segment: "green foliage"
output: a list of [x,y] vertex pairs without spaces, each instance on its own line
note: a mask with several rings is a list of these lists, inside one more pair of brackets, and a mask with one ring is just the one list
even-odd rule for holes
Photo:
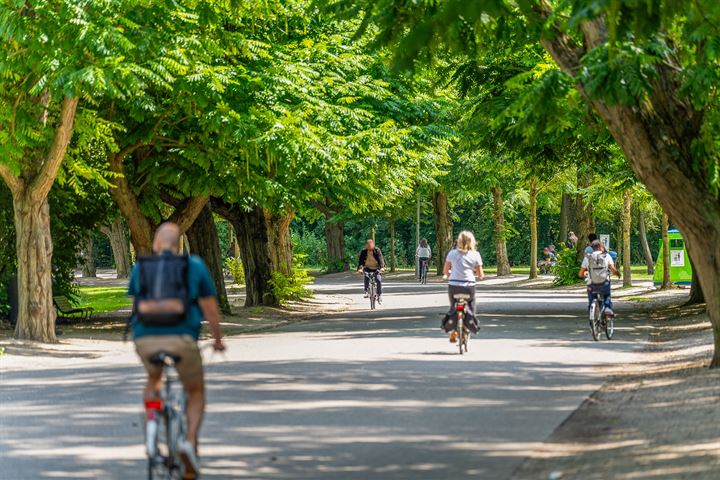
[[582,280],[578,275],[580,269],[581,263],[577,258],[577,253],[575,249],[571,248],[563,248],[557,252],[557,256],[558,262],[553,271],[555,278],[553,282],[553,286],[563,286],[576,285],[583,282]]
[[295,261],[300,260],[303,265],[314,267],[320,267],[327,265],[327,255],[325,239],[323,238],[322,233],[317,233],[311,229],[306,227],[303,222],[298,221],[294,221],[291,227],[291,237],[293,253]]
[[245,273],[244,266],[240,257],[228,257],[225,261],[225,268],[230,274],[233,278],[235,284],[240,285],[244,284],[245,280]]
[[296,268],[290,275],[286,275],[280,272],[273,272],[270,282],[271,292],[278,300],[281,304],[285,304],[290,301],[299,301],[311,298],[314,292],[306,287],[314,281],[309,275],[306,270]]

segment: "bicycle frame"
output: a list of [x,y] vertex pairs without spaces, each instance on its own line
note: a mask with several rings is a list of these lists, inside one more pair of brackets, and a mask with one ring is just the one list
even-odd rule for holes
[[378,295],[377,292],[377,275],[380,273],[377,270],[373,272],[363,271],[364,275],[369,279],[369,291],[368,291],[370,302],[371,310],[374,310],[376,305]]
[[453,296],[455,301],[454,305],[457,317],[456,332],[457,330],[457,340],[459,348],[459,352],[462,356],[463,353],[468,351],[468,343],[470,335],[470,331],[465,324],[465,320],[467,304],[470,298],[470,296],[466,294],[457,294]]
[[[174,367],[174,363],[170,357],[164,357],[164,369],[165,377],[164,388],[159,399],[145,401],[146,415],[146,436],[145,440],[148,459],[148,476],[149,480],[160,479],[167,479],[182,478],[184,467],[179,457],[178,448],[179,441],[183,438],[187,430],[185,413],[186,397],[184,389],[179,390],[175,387],[178,382],[178,377]],[[156,475],[157,471],[162,471],[161,476]]]
[[429,268],[429,261],[427,260],[419,260],[419,282],[423,284],[425,284],[427,280],[427,275]]

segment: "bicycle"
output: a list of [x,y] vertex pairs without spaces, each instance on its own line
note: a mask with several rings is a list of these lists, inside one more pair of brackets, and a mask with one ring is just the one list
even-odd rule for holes
[[377,276],[380,271],[370,271],[364,270],[364,275],[369,278],[368,294],[370,301],[370,306],[371,310],[376,309],[376,303],[378,303],[379,297],[377,290]]
[[182,359],[166,352],[159,352],[150,359],[151,363],[164,367],[165,376],[164,389],[159,399],[145,401],[146,417],[145,439],[146,451],[148,459],[148,480],[179,480],[185,477],[186,468],[180,457],[178,446],[185,438],[187,430],[187,421],[185,412],[186,402],[186,395],[183,386],[177,387],[179,378],[175,366]]
[[603,329],[607,339],[611,340],[614,334],[614,316],[607,315],[604,303],[604,294],[599,291],[593,293],[594,299],[590,306],[589,315],[589,320],[591,332],[594,341],[599,341],[600,333]]
[[426,284],[427,282],[427,276],[429,268],[429,262],[430,261],[421,259],[420,261],[419,259],[419,280],[420,284]]
[[467,303],[471,297],[469,294],[454,294],[453,297],[455,301],[455,309],[457,317],[456,332],[457,330],[457,341],[459,349],[459,353],[462,355],[463,353],[468,351],[468,343],[471,332],[465,324],[465,320]]

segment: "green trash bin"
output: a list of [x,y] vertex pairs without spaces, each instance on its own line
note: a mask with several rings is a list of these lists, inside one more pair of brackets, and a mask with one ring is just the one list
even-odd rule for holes
[[[692,281],[692,268],[685,244],[685,240],[679,230],[673,229],[668,232],[670,252],[670,277],[671,283],[678,285],[691,285]],[[655,285],[661,285],[663,280],[663,256],[662,240],[660,240],[660,253],[656,264],[653,281]]]

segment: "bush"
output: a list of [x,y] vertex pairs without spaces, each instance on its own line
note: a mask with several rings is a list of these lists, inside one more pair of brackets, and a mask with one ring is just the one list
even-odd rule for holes
[[306,287],[314,280],[308,274],[306,270],[300,269],[294,269],[291,275],[286,275],[280,272],[273,272],[270,282],[271,292],[278,300],[280,304],[284,304],[290,301],[297,301],[307,299],[313,297],[313,292]]
[[582,279],[577,276],[581,265],[581,262],[577,260],[576,250],[571,248],[565,248],[557,252],[558,262],[553,269],[555,277],[553,284],[555,286],[560,286],[575,285],[581,283]]
[[245,274],[244,267],[242,261],[240,257],[230,257],[225,260],[225,268],[233,278],[235,284],[241,285],[245,283]]

